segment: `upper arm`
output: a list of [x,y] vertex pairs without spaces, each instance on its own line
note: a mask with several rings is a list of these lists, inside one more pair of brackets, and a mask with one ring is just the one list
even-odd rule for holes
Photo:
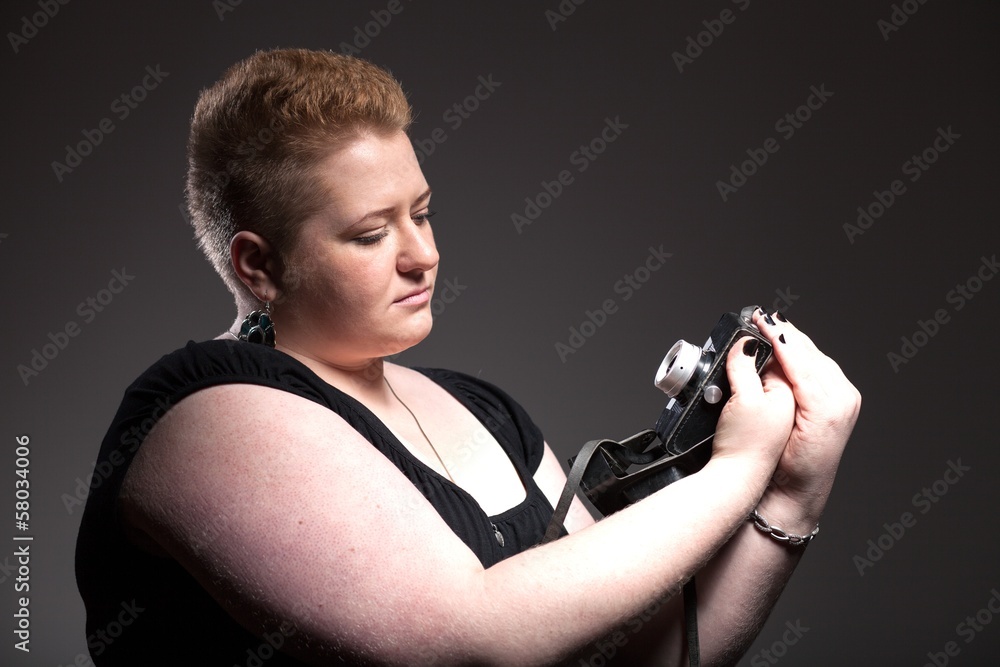
[[[547,443],[545,443],[543,458],[533,478],[554,508],[557,504],[566,482],[566,476],[556,457]],[[589,513],[577,494],[575,494],[563,523],[568,533],[573,533],[595,523],[593,516]]]
[[341,650],[390,663],[407,663],[427,640],[467,631],[466,618],[483,570],[479,560],[453,532],[412,483],[338,415],[313,402],[280,390],[241,384],[203,389],[180,402],[151,430],[127,474],[120,501],[128,524],[146,533],[179,562],[242,624],[259,635],[289,621],[296,626],[292,649],[310,643],[309,660]]

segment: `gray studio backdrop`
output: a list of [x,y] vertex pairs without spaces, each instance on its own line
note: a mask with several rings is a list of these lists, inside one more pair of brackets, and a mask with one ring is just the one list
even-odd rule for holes
[[[463,370],[499,384],[526,405],[562,459],[596,436],[620,438],[652,425],[666,399],[650,383],[662,355],[678,337],[701,342],[721,313],[753,302],[781,308],[843,367],[865,396],[864,408],[817,539],[743,665],[992,665],[1000,649],[1000,551],[996,531],[998,305],[997,97],[998,4],[982,1],[770,2],[752,0],[670,3],[598,0],[523,2],[105,2],[15,0],[3,4],[4,211],[0,225],[0,284],[4,285],[0,517],[0,663],[12,665],[86,665],[87,639],[73,572],[74,540],[99,443],[127,384],[155,359],[193,339],[213,338],[233,321],[232,301],[195,246],[181,207],[187,125],[197,94],[229,65],[257,49],[294,46],[350,51],[387,67],[404,83],[418,117],[411,134],[432,187],[441,260],[433,334],[401,361]],[[15,649],[17,625],[28,623],[30,654]],[[15,506],[23,478],[30,480],[28,505]],[[15,513],[27,507],[28,526],[20,531]],[[19,574],[17,548],[31,553]]]

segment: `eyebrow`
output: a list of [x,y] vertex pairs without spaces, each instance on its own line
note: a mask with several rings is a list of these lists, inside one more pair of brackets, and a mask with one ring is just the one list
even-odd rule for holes
[[[374,218],[382,218],[387,217],[395,211],[396,207],[388,207],[378,210],[369,212],[349,226],[347,230],[351,230],[368,220]],[[432,195],[432,191],[429,187],[425,192],[420,195],[413,203],[414,206],[428,199]]]

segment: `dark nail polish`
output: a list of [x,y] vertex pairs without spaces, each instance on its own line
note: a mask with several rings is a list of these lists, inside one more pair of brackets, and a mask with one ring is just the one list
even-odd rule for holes
[[784,344],[786,342],[785,338],[783,334],[782,334],[780,335],[779,336],[779,341]]
[[774,320],[771,316],[770,314],[766,314],[765,313],[764,318],[768,325],[775,326],[776,324]]
[[759,345],[758,339],[751,338],[745,342],[743,347],[743,351],[745,355],[752,357],[756,355]]
[[784,323],[788,322],[787,318],[779,311],[775,311],[774,316],[776,318],[780,321]]

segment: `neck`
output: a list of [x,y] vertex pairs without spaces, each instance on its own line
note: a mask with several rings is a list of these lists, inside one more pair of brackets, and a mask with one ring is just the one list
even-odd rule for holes
[[385,381],[385,360],[380,357],[362,360],[347,364],[343,364],[320,358],[283,345],[279,342],[276,348],[301,362],[329,384],[366,404],[370,402],[385,403],[392,398]]
[[[301,340],[280,323],[276,323],[276,340],[275,349],[291,356],[306,366],[329,384],[367,405],[389,403],[394,399],[386,384],[385,377],[385,361],[383,357],[334,358],[329,355],[319,355],[314,352],[316,348],[307,340]],[[245,317],[250,311],[245,312],[240,309],[230,329],[218,338],[233,338],[233,332],[239,332]]]

